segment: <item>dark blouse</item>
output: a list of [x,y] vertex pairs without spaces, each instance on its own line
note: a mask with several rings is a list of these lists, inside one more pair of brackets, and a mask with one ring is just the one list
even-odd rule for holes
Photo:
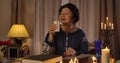
[[62,55],[65,51],[66,49],[66,40],[67,38],[65,37],[68,37],[68,43],[67,47],[70,47],[74,49],[77,53],[78,54],[82,54],[80,53],[85,54],[89,53],[88,52],[88,42],[85,36],[85,33],[80,29],[76,30],[76,31],[71,33],[67,33],[63,31],[62,30],[61,28],[60,31],[61,32],[56,32],[54,35],[54,42],[50,42],[48,41],[49,33],[46,35],[45,41],[49,46],[54,47],[55,47],[56,52],[54,53]]

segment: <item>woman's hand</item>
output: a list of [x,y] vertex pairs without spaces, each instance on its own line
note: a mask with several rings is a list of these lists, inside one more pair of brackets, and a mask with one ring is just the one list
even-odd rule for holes
[[53,24],[49,26],[49,36],[48,40],[51,42],[55,41],[54,40],[54,37],[53,36],[57,27],[56,24]]
[[71,56],[76,54],[76,52],[73,48],[69,47],[68,48],[64,53],[65,56]]
[[49,33],[50,33],[54,34],[55,30],[56,30],[57,26],[56,24],[53,24],[49,26]]

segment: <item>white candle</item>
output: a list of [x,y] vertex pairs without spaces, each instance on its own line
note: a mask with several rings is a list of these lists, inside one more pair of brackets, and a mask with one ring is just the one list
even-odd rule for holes
[[108,18],[107,16],[106,18],[106,23],[108,24],[109,23]]
[[97,61],[96,57],[94,55],[92,58],[92,63],[96,63]]
[[102,52],[101,63],[109,63],[110,55],[110,51],[107,47],[104,49],[102,49]]
[[109,22],[109,28],[111,31],[112,24],[113,23]]
[[101,28],[103,31],[103,22],[101,22]]
[[104,29],[106,30],[107,29],[107,25],[105,23],[104,25]]
[[111,28],[113,31],[114,27],[113,23],[112,22]]
[[108,17],[106,17],[107,22],[108,21]]

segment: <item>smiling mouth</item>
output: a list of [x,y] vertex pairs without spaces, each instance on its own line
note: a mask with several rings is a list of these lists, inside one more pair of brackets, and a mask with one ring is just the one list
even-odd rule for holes
[[61,19],[61,21],[65,21],[65,19]]

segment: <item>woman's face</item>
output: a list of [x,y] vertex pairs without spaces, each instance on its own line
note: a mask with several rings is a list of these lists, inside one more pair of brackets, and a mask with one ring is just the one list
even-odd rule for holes
[[72,18],[72,13],[69,8],[63,8],[59,16],[60,22],[63,24],[71,24],[73,19]]

